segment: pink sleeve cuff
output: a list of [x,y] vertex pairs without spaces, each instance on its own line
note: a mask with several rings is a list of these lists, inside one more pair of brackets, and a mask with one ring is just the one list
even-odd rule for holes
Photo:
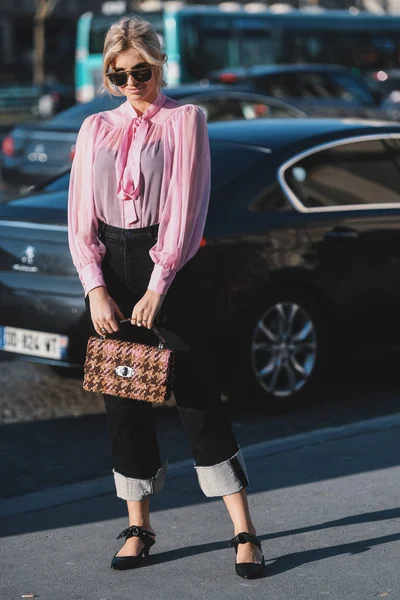
[[159,264],[155,264],[152,273],[148,287],[151,290],[163,295],[165,295],[174,279],[177,272],[163,267]]
[[90,263],[79,271],[79,277],[82,283],[84,289],[85,297],[93,288],[101,286],[105,286],[105,284],[101,267],[98,263]]

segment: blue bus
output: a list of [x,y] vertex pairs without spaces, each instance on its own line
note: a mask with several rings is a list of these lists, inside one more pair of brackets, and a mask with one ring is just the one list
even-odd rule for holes
[[[254,66],[258,64],[329,63],[351,67],[361,72],[400,67],[400,17],[388,15],[378,15],[356,11],[330,10],[312,13],[307,11],[295,10],[280,14],[265,10],[254,13],[243,9],[228,12],[216,6],[197,5],[169,8],[167,1],[163,10],[139,13],[144,18],[152,23],[169,58],[165,74],[169,86],[205,80],[209,71],[234,67]],[[75,76],[77,101],[88,101],[97,94],[101,86],[102,49],[105,35],[109,27],[118,17],[85,13],[78,21]]]

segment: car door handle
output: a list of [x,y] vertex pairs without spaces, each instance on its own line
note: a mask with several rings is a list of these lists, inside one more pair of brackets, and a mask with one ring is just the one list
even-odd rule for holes
[[359,237],[359,236],[358,232],[350,230],[334,230],[326,233],[324,237],[329,240],[334,239],[355,239]]

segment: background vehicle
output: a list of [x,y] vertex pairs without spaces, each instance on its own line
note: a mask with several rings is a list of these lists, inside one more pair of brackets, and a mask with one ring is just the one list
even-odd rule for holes
[[[167,3],[163,10],[140,13],[144,18],[152,23],[168,56],[168,66],[165,71],[169,87],[198,81],[205,77],[211,65],[216,68],[258,63],[262,62],[268,54],[268,26],[256,16],[244,11],[229,13],[217,7],[200,5],[178,7],[176,3]],[[116,19],[115,15],[108,16],[85,13],[78,21],[75,77],[76,83],[76,97],[78,102],[86,102],[94,98],[100,90],[101,80],[102,53],[105,35],[110,26]]]
[[[94,113],[115,108],[125,101],[125,97],[114,97],[107,94],[88,103],[78,104],[50,120],[35,124],[16,126],[3,141],[3,162],[2,175],[5,182],[18,185],[30,185],[54,176],[71,166],[77,133],[85,118]],[[306,113],[298,108],[280,100],[240,90],[235,91],[223,86],[210,86],[205,89],[198,85],[189,85],[166,90],[167,95],[184,103],[195,103],[202,107],[210,121],[248,118],[304,117]]]
[[[269,11],[253,13],[243,10],[231,12],[210,6],[186,6],[175,8],[167,2],[164,10],[141,13],[143,17],[152,22],[162,41],[169,58],[165,74],[170,86],[206,79],[210,69],[222,69],[253,66],[259,64],[310,63],[338,64],[354,68],[362,72],[369,70],[400,66],[400,17],[342,10],[313,13],[307,11],[293,10],[280,15]],[[79,19],[77,33],[76,64],[76,97],[79,102],[93,100],[101,85],[102,49],[106,32],[115,19],[115,15],[107,17],[86,13]]]
[[[235,89],[239,89],[243,86],[256,93],[264,93],[274,97],[286,100],[304,110],[311,116],[324,116],[355,117],[379,119],[392,119],[391,103],[382,103],[382,95],[378,92],[374,92],[365,82],[362,77],[352,73],[349,69],[338,66],[328,65],[291,65],[261,66],[242,68],[212,72],[208,75],[211,81],[229,84]],[[399,117],[396,111],[395,118]]]
[[[333,373],[337,357],[364,347],[387,348],[398,345],[400,322],[397,317],[400,298],[400,125],[319,119],[271,120],[209,124],[212,167],[212,190],[204,244],[197,254],[198,284],[211,294],[221,359],[221,383],[231,399],[249,403],[256,401],[272,411],[309,400],[327,370]],[[82,288],[68,252],[66,226],[68,173],[41,192],[0,205],[0,344],[6,354],[61,366],[82,365],[87,331]]]

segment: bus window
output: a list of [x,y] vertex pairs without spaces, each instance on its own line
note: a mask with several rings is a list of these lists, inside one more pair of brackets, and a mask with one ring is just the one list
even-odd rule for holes
[[112,23],[109,18],[105,17],[96,17],[92,21],[89,38],[89,54],[102,54],[103,50],[104,40],[108,29]]
[[240,66],[246,67],[247,66],[273,64],[277,62],[279,44],[278,44],[269,31],[257,31],[244,29],[240,34],[240,48],[239,52],[240,58]]
[[362,70],[366,70],[378,68],[381,69],[393,67],[398,67],[399,63],[400,43],[400,35],[389,32],[386,34],[361,33],[349,34],[342,33],[336,36],[335,41],[335,54],[339,63],[348,66],[356,66]]
[[258,64],[272,64],[276,62],[275,42],[272,41],[270,30],[267,23],[263,24],[263,19],[248,18],[236,18],[231,15],[216,16],[212,15],[188,15],[180,16],[180,54],[184,69],[192,79],[197,80],[205,78],[210,70],[247,66]]
[[181,60],[184,71],[189,75],[190,80],[199,80],[206,77],[209,71],[215,69],[221,69],[227,67],[239,66],[238,61],[234,59],[235,49],[235,42],[233,34],[228,31],[220,31],[215,34],[210,35],[204,30],[200,32],[193,27],[185,27],[181,42]]
[[[89,54],[102,54],[105,37],[110,26],[116,21],[118,17],[95,16],[92,20],[89,39]],[[141,16],[151,23],[159,36],[161,43],[163,40],[163,19],[161,10],[153,12],[145,13]]]
[[325,63],[336,62],[331,60],[332,56],[331,48],[332,46],[331,36],[329,32],[299,31],[288,30],[283,32],[282,37],[282,62],[306,64]]
[[223,15],[216,18],[188,14],[180,16],[179,23],[179,42],[180,58],[183,69],[192,81],[199,80],[206,77],[207,73],[211,70],[228,67],[239,66],[239,62],[237,54],[237,47],[236,34],[229,25],[227,18]]

